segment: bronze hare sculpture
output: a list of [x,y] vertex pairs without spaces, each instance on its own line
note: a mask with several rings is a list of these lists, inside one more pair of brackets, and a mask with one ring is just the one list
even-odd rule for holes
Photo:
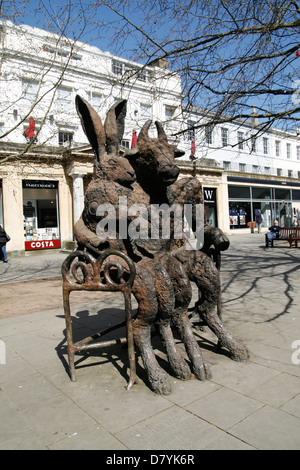
[[[218,337],[220,343],[229,349],[235,359],[244,361],[248,356],[247,349],[226,330],[215,310],[220,297],[220,283],[219,272],[211,258],[201,251],[186,251],[184,238],[175,239],[172,223],[169,238],[159,237],[151,238],[153,223],[151,216],[151,207],[164,204],[171,205],[175,200],[178,205],[203,203],[201,186],[195,178],[176,181],[180,172],[174,162],[174,157],[182,155],[180,151],[169,144],[161,124],[157,122],[158,138],[149,139],[148,131],[151,122],[147,122],[141,131],[135,148],[125,154],[126,158],[119,156],[119,144],[123,135],[126,110],[126,101],[122,101],[111,107],[103,125],[99,116],[89,103],[77,95],[76,106],[83,128],[94,151],[94,175],[86,191],[84,210],[74,229],[75,237],[80,248],[85,247],[93,256],[101,254],[107,247],[118,249],[129,255],[136,265],[136,275],[132,288],[132,292],[138,303],[138,310],[133,326],[135,343],[140,352],[151,388],[157,393],[168,394],[171,390],[167,375],[158,364],[151,343],[151,328],[155,323],[165,347],[170,365],[176,377],[187,380],[192,374],[189,366],[176,347],[171,327],[171,321],[177,328],[189,358],[193,374],[199,379],[203,380],[210,377],[210,370],[203,360],[202,353],[194,336],[188,314],[188,309],[192,294],[190,280],[196,282],[200,292],[200,299],[197,305],[198,310]],[[147,232],[143,237],[138,236],[136,223],[137,219],[146,223]],[[105,220],[107,226],[111,225],[115,229],[114,233],[99,231],[99,226]],[[120,202],[126,200],[129,209],[125,217],[121,215]],[[132,209],[146,208],[143,214]],[[124,237],[124,223],[128,230]],[[110,214],[116,219],[110,221]]]

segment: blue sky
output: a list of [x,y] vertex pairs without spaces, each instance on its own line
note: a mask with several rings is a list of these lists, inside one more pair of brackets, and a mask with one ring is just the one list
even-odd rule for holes
[[[18,22],[59,33],[70,38],[74,38],[98,47],[102,50],[110,52],[126,58],[136,60],[142,63],[146,63],[147,53],[153,53],[157,48],[151,43],[149,48],[143,51],[144,57],[132,54],[132,50],[137,46],[136,38],[141,39],[140,33],[134,30],[133,26],[126,27],[135,34],[126,35],[124,42],[120,41],[117,45],[110,42],[107,30],[98,26],[102,22],[108,26],[112,33],[117,22],[121,18],[109,8],[105,6],[98,6],[94,9],[86,8],[92,3],[88,0],[29,0],[24,14],[18,18]],[[167,30],[169,40],[173,31],[172,20],[167,21],[168,17],[162,13],[160,16],[156,15],[149,24],[152,29],[150,36],[157,39],[159,44],[159,39]],[[129,0],[120,3],[120,8],[125,7],[126,13],[132,21],[138,25],[143,24],[143,18],[139,8],[139,1]],[[230,45],[230,49],[222,46],[214,51],[212,62],[231,59],[235,53],[239,54],[238,48],[239,42],[233,38]],[[273,86],[291,88],[294,81],[300,79],[299,73],[300,57],[289,66],[289,78],[274,85]],[[274,104],[281,99],[284,106],[290,107],[292,103],[290,95],[286,97],[282,96],[272,98]],[[204,89],[194,97],[198,101],[193,103],[198,107],[206,106],[204,100]],[[262,97],[258,98],[254,95],[250,99],[251,106],[262,104]],[[192,23],[183,38],[178,36],[178,40],[187,39],[188,34],[194,35],[194,29]],[[19,5],[25,4],[26,0],[13,0],[17,11]],[[240,46],[247,52],[247,41],[242,38]],[[201,65],[201,56],[195,56],[194,66]],[[289,47],[293,46],[294,36],[289,44],[289,36],[285,35]],[[242,80],[243,68],[241,68],[237,76]],[[232,79],[229,72],[228,78],[224,75],[220,79]],[[210,86],[213,74],[207,81]],[[251,74],[246,76],[246,80],[251,79]],[[72,5],[71,16],[68,7]],[[237,81],[230,85],[235,88]],[[178,63],[170,68],[178,67]],[[3,3],[9,5],[9,0]],[[195,75],[197,81],[197,71]],[[300,90],[300,85],[296,88]],[[203,25],[199,24],[201,29]],[[283,74],[287,75],[285,70]]]
[[[72,11],[70,16],[68,9],[69,5],[69,0],[43,0],[37,1],[33,0],[29,0],[25,13],[17,19],[18,23],[25,24],[57,33],[58,32],[67,37],[71,38],[75,38],[82,42],[86,42],[99,48],[105,51],[107,50],[113,53],[119,52],[110,42],[107,32],[99,28],[95,27],[95,23],[99,24],[102,21],[109,25],[112,31],[116,21],[120,19],[112,10],[104,6],[92,8],[87,8],[83,11],[82,7],[85,3],[78,1],[72,1]],[[125,47],[120,51],[120,55],[130,59],[130,49],[135,46],[135,41],[132,36],[127,38]],[[137,14],[134,14],[134,21],[137,21]],[[130,1],[130,5],[134,7],[135,3]]]

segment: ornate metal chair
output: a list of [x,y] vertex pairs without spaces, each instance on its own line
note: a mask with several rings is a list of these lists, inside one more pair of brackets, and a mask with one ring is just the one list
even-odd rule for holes
[[[119,251],[109,249],[104,251],[96,260],[90,253],[83,251],[75,251],[70,254],[63,263],[62,267],[63,285],[63,297],[65,318],[69,366],[70,377],[72,381],[76,381],[75,367],[75,361],[74,357],[76,352],[81,351],[101,348],[117,344],[127,342],[130,374],[127,386],[128,391],[137,381],[132,321],[131,289],[135,276],[135,266],[131,259],[125,254]],[[95,335],[87,337],[78,342],[74,343],[73,338],[72,322],[70,302],[70,293],[73,291],[105,291],[122,292],[125,303],[125,313],[126,337],[122,338],[104,341],[104,340],[94,342],[96,338],[104,335],[99,333]]]

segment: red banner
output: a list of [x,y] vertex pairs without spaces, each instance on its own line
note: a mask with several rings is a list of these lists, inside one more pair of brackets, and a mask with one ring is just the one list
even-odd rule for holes
[[60,248],[61,244],[59,239],[54,239],[56,240],[46,240],[26,241],[25,244],[25,250],[38,250],[43,249]]

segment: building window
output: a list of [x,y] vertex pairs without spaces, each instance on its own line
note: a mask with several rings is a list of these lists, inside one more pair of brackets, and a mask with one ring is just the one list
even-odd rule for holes
[[264,137],[263,138],[263,152],[264,154],[268,154],[269,153],[269,149],[268,147],[269,145],[268,138]]
[[231,162],[225,161],[223,161],[223,165],[224,169],[225,170],[229,171],[231,168]]
[[169,106],[165,106],[165,117],[166,121],[170,121],[174,119],[175,111],[176,108],[174,107]]
[[286,144],[287,154],[287,158],[290,159],[291,157],[291,144],[289,143]]
[[140,81],[146,82],[147,80],[147,74],[145,69],[140,69],[137,73],[137,79]]
[[241,150],[243,150],[244,146],[244,133],[240,131],[237,132],[238,142],[238,148]]
[[188,130],[186,136],[187,134],[187,139],[190,140],[196,139],[195,138],[195,131],[194,126],[195,122],[188,120],[187,122]]
[[211,145],[213,142],[212,134],[213,130],[213,127],[212,126],[209,126],[205,127],[205,138],[206,144]]
[[264,167],[264,171],[266,175],[269,175],[270,173],[270,167]]
[[140,107],[140,118],[142,122],[146,122],[147,120],[151,120],[152,118],[152,109],[151,105],[143,104],[141,104]]
[[298,178],[300,178],[300,171],[298,171]]
[[122,75],[123,73],[123,63],[119,61],[115,60],[113,60],[112,63],[112,72],[117,75]]
[[259,171],[259,166],[257,165],[252,165],[252,172],[254,173],[258,173]]
[[254,153],[256,152],[256,138],[253,136],[251,136],[251,152]]
[[221,132],[222,146],[224,147],[228,146],[228,130],[229,129],[221,127],[223,128],[221,128]]
[[280,176],[281,178],[282,174],[282,169],[281,168],[277,168],[277,176]]
[[63,87],[59,87],[57,90],[57,102],[60,112],[65,112],[69,113],[72,108],[72,90],[68,88]]
[[275,141],[276,157],[280,157],[280,141]]
[[288,177],[293,177],[293,170],[288,170]]
[[121,146],[126,149],[130,149],[130,141],[128,140],[122,140],[121,142]]
[[100,111],[102,96],[101,94],[92,92],[88,92],[88,100],[92,107],[99,113]]
[[239,163],[239,171],[241,172],[245,172],[246,170],[246,164],[242,163]]
[[300,160],[300,146],[297,146],[297,160]]
[[62,131],[63,132],[59,132],[59,145],[63,145],[72,141],[73,139],[73,134],[72,132],[68,132]]
[[39,84],[38,82],[34,81],[27,80],[23,80],[22,83],[22,98],[23,104],[27,107],[32,107],[36,102],[38,96]]

